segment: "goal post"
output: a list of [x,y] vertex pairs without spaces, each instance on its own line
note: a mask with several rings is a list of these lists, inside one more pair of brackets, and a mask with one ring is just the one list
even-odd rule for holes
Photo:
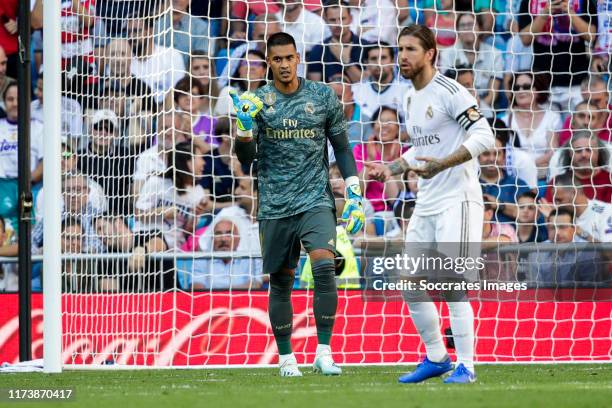
[[43,303],[44,345],[43,349],[44,373],[58,373],[62,371],[62,326],[61,255],[61,220],[62,216],[61,169],[60,163],[62,132],[62,111],[61,98],[62,92],[61,69],[61,37],[60,2],[52,1],[44,4],[44,34],[43,41],[45,74],[44,79],[45,98],[44,111],[45,138],[43,163],[44,187],[46,198],[42,220],[44,224],[43,277]]

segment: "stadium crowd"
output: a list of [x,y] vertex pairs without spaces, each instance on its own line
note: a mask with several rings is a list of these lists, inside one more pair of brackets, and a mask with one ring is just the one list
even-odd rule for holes
[[[485,208],[484,242],[612,242],[612,121],[610,93],[612,30],[612,0],[474,0],[349,0],[192,1],[188,0],[62,0],[62,146],[63,198],[62,247],[64,254],[104,254],[94,261],[73,257],[63,261],[64,291],[114,291],[242,289],[266,288],[266,278],[261,267],[257,219],[257,168],[242,166],[232,152],[236,128],[229,90],[252,91],[266,82],[265,38],[284,30],[295,37],[301,58],[300,76],[330,84],[341,101],[365,197],[366,229],[351,239],[338,224],[338,251],[345,259],[338,267],[347,288],[359,287],[360,273],[354,250],[363,242],[401,240],[418,194],[417,176],[410,172],[385,184],[369,178],[364,162],[391,162],[411,147],[406,128],[411,119],[402,117],[403,98],[412,85],[397,74],[395,42],[399,28],[413,22],[429,25],[437,34],[439,70],[472,91],[495,133],[496,147],[478,158]],[[17,256],[17,180],[18,67],[17,0],[3,0],[0,13],[0,256]],[[42,210],[44,203],[42,156],[45,133],[43,123],[42,0],[32,0],[33,101],[31,107],[31,166],[36,215],[31,240],[36,253],[43,253]],[[344,185],[329,149],[331,188],[340,212],[344,198]],[[15,264],[0,264],[0,291],[18,288]],[[504,279],[535,279],[546,283],[563,277],[528,271]],[[41,290],[41,264],[34,265],[33,290]],[[301,268],[301,287],[310,285],[308,260]],[[216,257],[194,259],[184,254],[214,252]],[[605,271],[600,275],[586,274],[581,280],[606,280]]]

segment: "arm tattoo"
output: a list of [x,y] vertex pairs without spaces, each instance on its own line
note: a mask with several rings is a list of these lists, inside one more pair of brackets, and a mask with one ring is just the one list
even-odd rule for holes
[[450,168],[456,166],[472,159],[471,153],[464,146],[460,146],[460,147],[444,159],[444,168]]
[[404,172],[410,168],[409,164],[402,158],[401,158],[394,160],[388,167],[392,174],[393,175],[403,174]]

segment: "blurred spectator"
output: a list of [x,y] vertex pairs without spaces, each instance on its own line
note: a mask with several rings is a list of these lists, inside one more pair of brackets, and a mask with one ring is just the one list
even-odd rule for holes
[[496,220],[503,223],[515,222],[518,214],[517,201],[518,196],[530,190],[526,182],[519,178],[509,175],[505,169],[506,158],[504,149],[499,140],[496,140],[496,147],[479,155],[480,171],[480,180],[483,192],[486,197],[485,201],[491,205],[495,212]]
[[406,94],[412,87],[411,82],[400,82],[398,76],[395,71],[395,53],[393,48],[383,41],[378,44],[365,49],[365,57],[366,67],[365,72],[366,76],[362,82],[352,84],[352,91],[355,100],[361,109],[361,121],[365,122],[382,106],[389,106],[394,108],[399,111],[402,105],[402,101]]
[[156,39],[156,43],[161,46],[172,47],[182,54],[186,65],[188,64],[191,52],[195,50],[203,50],[213,56],[214,52],[213,46],[209,48],[209,38],[213,37],[209,31],[210,30],[208,21],[202,18],[193,16],[190,11],[191,0],[174,0],[166,3],[170,9],[157,19],[155,33]]
[[209,193],[197,181],[202,177],[204,169],[204,162],[201,151],[189,142],[183,142],[176,145],[174,150],[167,152],[167,170],[161,175],[151,175],[143,185],[135,203],[136,224],[133,231],[137,233],[161,234],[166,244],[169,249],[178,248],[183,244],[190,234],[194,234],[195,230],[199,223],[201,216],[209,212],[210,204]]
[[265,56],[261,51],[255,50],[249,50],[245,58],[241,60],[237,73],[237,77],[230,80],[229,85],[223,88],[219,94],[219,99],[215,107],[215,116],[229,115],[233,113],[233,103],[229,91],[233,89],[241,93],[248,91],[253,91],[266,83],[267,66]]
[[[8,58],[2,46],[0,46],[0,95],[3,95],[6,89],[10,83],[15,82],[14,79],[7,75],[8,62]],[[0,116],[4,118],[5,114],[4,110],[5,108],[3,99],[0,103]]]
[[[0,120],[0,198],[0,216],[16,225],[18,214],[18,88],[17,83],[13,82],[7,86],[2,96],[6,109],[6,118]],[[42,124],[33,119],[30,123],[30,160],[31,180],[34,184],[42,181],[43,159],[43,150],[44,130]]]
[[[80,219],[79,223],[82,227],[84,232],[83,251],[89,253],[100,253],[103,249],[103,243],[97,235],[93,224],[93,220],[102,214],[106,204],[101,209],[98,203],[94,202],[90,196],[91,191],[90,182],[85,175],[78,173],[64,175],[62,186],[62,216],[63,220],[75,218]],[[32,236],[33,246],[39,248],[43,248],[43,222],[37,222],[32,231]],[[42,190],[37,199],[37,208],[41,208],[44,204]]]
[[450,69],[444,72],[444,75],[450,78],[454,79],[467,89],[476,99],[482,114],[488,119],[493,119],[496,115],[492,107],[482,100],[476,91],[475,84],[475,73],[471,66],[467,65],[458,65],[454,69]]
[[331,34],[320,15],[308,10],[305,6],[303,1],[299,0],[286,0],[279,2],[280,10],[275,14],[280,22],[280,31],[284,31],[294,37],[300,55],[303,62],[306,61],[306,55],[315,45],[322,44]]
[[347,3],[342,0],[325,0],[324,5],[323,17],[331,33],[330,37],[325,40],[323,44],[319,44],[313,47],[307,57],[308,65],[308,78],[312,80],[329,82],[330,78],[337,73],[346,74],[352,83],[361,81],[361,64],[364,53],[364,46],[369,45],[350,30],[352,19]]
[[548,232],[545,223],[545,217],[542,212],[538,209],[537,201],[537,195],[532,191],[528,191],[518,196],[517,202],[518,206],[518,212],[516,226],[516,233],[519,243],[530,242],[542,242],[548,240]]
[[143,183],[152,175],[164,173],[167,168],[166,155],[176,145],[190,140],[190,131],[189,124],[181,114],[177,112],[171,111],[163,114],[157,121],[157,140],[154,145],[141,153],[136,159],[135,167],[133,177],[134,194],[138,195],[138,193]]
[[581,182],[575,178],[571,170],[555,178],[553,196],[555,205],[559,208],[565,208],[574,213],[576,228],[576,234],[586,241],[593,242],[612,242],[612,203],[595,200],[590,200],[584,193]]
[[359,36],[362,40],[373,43],[385,42],[396,46],[398,33],[397,26],[398,11],[395,0],[348,0],[351,7],[352,21],[351,30]]
[[518,146],[530,154],[538,169],[538,178],[542,179],[546,177],[549,162],[554,150],[558,147],[558,137],[557,132],[562,128],[561,115],[547,108],[545,103],[548,99],[548,89],[544,77],[530,72],[522,72],[514,75],[511,83],[512,95],[511,104],[508,114],[504,119],[507,127],[514,131],[518,139]]
[[[87,78],[87,83],[92,83],[97,82],[97,76],[96,59],[94,55],[95,47],[93,39],[93,31],[96,20],[96,0],[59,0],[61,4],[61,17],[62,67],[66,67],[70,61],[79,60],[80,63],[87,67],[87,71],[93,74]],[[36,2],[32,12],[32,28],[37,29],[42,28],[43,18],[43,0],[35,0]]]
[[[350,143],[356,143],[361,142],[365,136],[371,132],[371,124],[362,122],[361,119],[361,107],[356,103],[348,77],[339,74],[330,78],[329,86],[333,89],[343,106],[344,117],[347,122],[348,128],[347,133]],[[330,155],[333,155],[333,149],[329,150]],[[335,161],[335,155],[334,159],[329,161]]]
[[[163,267],[163,262],[149,259],[146,254],[165,251],[166,247],[160,234],[134,233],[129,228],[122,217],[110,216],[97,217],[94,224],[97,234],[104,244],[104,253],[130,253],[131,257],[118,259],[108,258],[100,259],[97,263],[98,287],[100,291],[128,291],[132,292],[141,290],[148,291],[160,288],[159,272]],[[169,286],[165,283],[164,287]]]
[[535,191],[538,187],[537,170],[535,163],[529,153],[519,148],[515,148],[514,143],[516,139],[514,133],[508,129],[501,119],[494,119],[496,121],[488,120],[494,133],[496,141],[496,150],[504,149],[505,155],[505,159],[504,168],[509,175],[518,177],[526,182],[530,189]]
[[[77,146],[86,142],[83,139],[83,112],[80,104],[74,99],[61,95],[61,128],[62,140]],[[39,74],[34,91],[36,99],[31,102],[31,119],[44,123],[43,106],[44,101],[43,80],[43,73],[42,70]]]
[[551,89],[551,102],[559,106],[561,111],[569,111],[579,99],[579,84],[587,75],[589,67],[589,55],[586,44],[591,42],[595,37],[598,23],[596,2],[588,0],[578,0],[574,1],[562,0],[549,1],[531,0],[522,0],[518,21],[521,32],[521,39],[526,46],[533,45],[534,58],[532,70],[536,73],[547,73],[552,76]]
[[[212,116],[213,111],[219,95],[219,88],[217,82],[217,76],[214,62],[210,58],[206,52],[199,50],[195,50],[190,54],[189,69],[192,78],[194,78],[198,80],[204,88],[204,92],[201,96],[200,107],[200,111],[203,115]],[[194,126],[194,133],[199,135],[200,131],[197,122]]]
[[[17,150],[18,142],[18,86],[15,81],[7,86],[2,96],[6,109],[6,118],[0,120],[0,177],[7,179],[16,179],[18,175]],[[42,123],[36,120],[32,120],[30,124],[31,142],[31,173],[32,183],[39,183],[42,179],[42,170],[43,128]]]
[[423,0],[421,8],[422,6],[425,21],[425,25],[433,30],[436,36],[436,40],[439,47],[441,48],[451,46],[455,43],[456,38],[455,23],[455,9],[454,0]]
[[215,130],[217,145],[210,152],[203,157],[205,163],[203,176],[199,183],[206,189],[211,192],[212,200],[210,203],[210,210],[223,208],[231,205],[236,182],[236,177],[242,173],[239,161],[232,155],[232,140],[237,135],[231,135],[230,127],[237,129],[235,124],[232,126],[228,117],[221,117],[217,122]]
[[[344,180],[341,175],[338,167],[335,163],[330,166],[329,171],[330,183],[333,195],[335,200],[336,214],[338,216],[342,215],[345,203],[345,194],[346,188]],[[373,222],[375,213],[374,209],[370,201],[366,198],[363,202],[363,204],[366,222],[364,228],[364,235],[376,235],[376,229]]]
[[183,58],[177,50],[170,48],[154,44],[154,18],[129,18],[127,25],[128,40],[132,49],[131,72],[136,78],[140,79],[144,82],[152,89],[154,97],[157,103],[161,103],[165,97],[167,92],[185,75],[186,70]]
[[[559,152],[559,168],[551,168],[551,172],[553,176],[569,170],[573,171],[576,178],[582,184],[584,193],[589,199],[594,199],[608,203],[612,202],[612,175],[610,172],[611,159],[610,152],[604,142],[598,138],[589,130],[579,130],[574,132],[571,138],[563,147]],[[551,202],[553,201],[553,188],[548,188],[546,194],[546,199]],[[554,185],[554,178],[549,184]]]
[[559,144],[563,145],[570,139],[573,132],[577,130],[590,130],[602,140],[606,142],[612,142],[612,134],[607,122],[610,118],[609,111],[600,111],[594,103],[584,99],[582,102],[578,103],[565,122],[563,128],[559,133]]
[[364,197],[370,200],[375,211],[386,211],[398,196],[401,189],[401,180],[383,183],[375,180],[371,180],[366,177],[366,170],[365,163],[372,162],[380,162],[387,164],[400,157],[405,149],[402,148],[399,135],[400,129],[400,122],[397,110],[391,107],[383,106],[376,111],[372,117],[373,126],[372,133],[367,142],[355,146],[353,152],[356,162],[360,178],[364,180]]
[[[92,292],[92,288],[90,264],[82,260],[67,259],[63,259],[61,263],[62,289],[62,293],[81,292]],[[87,232],[82,224],[82,220],[78,217],[67,217],[62,220],[61,227],[61,252],[65,255],[75,255],[83,253],[86,249],[84,239]]]
[[[505,50],[505,40],[510,27],[512,18],[511,1],[507,0],[475,0],[473,6],[473,11],[477,17],[480,28],[480,40],[501,50]],[[514,0],[515,4],[521,0]]]
[[[0,257],[14,257],[18,256],[18,248],[17,237],[10,225],[8,225],[6,220],[0,216]],[[0,263],[0,292],[7,291],[14,291],[18,290],[18,276],[16,264],[4,264]]]
[[18,66],[18,29],[17,22],[18,8],[19,0],[3,0],[0,4],[0,44],[7,58],[6,75],[13,78],[17,78]]
[[[257,16],[263,13],[276,13],[281,11],[282,3],[288,0],[267,0],[252,2],[248,2],[244,0],[231,0],[231,15],[240,19],[246,19],[249,13]],[[304,5],[307,10],[315,12],[321,8],[321,0],[303,0]]]
[[118,119],[112,110],[98,110],[93,113],[89,142],[86,148],[78,153],[78,167],[81,172],[102,186],[108,201],[108,213],[115,215],[128,215],[132,213],[131,184],[131,175],[134,170],[134,164],[135,158],[129,154],[129,151],[118,143],[119,137]]
[[490,107],[494,107],[503,78],[503,63],[502,56],[499,50],[481,40],[481,28],[478,21],[472,13],[461,13],[457,15],[456,26],[458,39],[453,46],[440,51],[439,67],[443,72],[454,67],[464,65],[472,67],[474,74],[474,85],[481,102]]
[[[495,221],[495,217],[497,208],[495,204],[487,201],[489,197],[484,196],[484,212],[481,250],[487,251],[485,255],[486,260],[485,265],[485,269],[480,272],[480,279],[504,281],[511,281],[515,280],[515,272],[514,263],[502,255],[497,250],[505,243],[517,243],[518,241],[515,230],[510,224],[502,223]],[[512,253],[508,255],[512,258],[515,258]]]
[[[256,257],[238,258],[227,256],[215,256],[211,259],[199,260],[194,262],[194,274],[192,278],[193,289],[256,289],[262,286],[262,260]],[[207,230],[201,237],[199,242],[200,250],[208,253],[212,251],[227,252],[247,251],[246,248],[253,246],[243,238],[243,229],[249,228],[248,224],[239,219],[225,216],[221,217],[217,216]]]
[[[248,51],[255,50],[259,51],[264,56],[266,52],[266,41],[271,35],[281,31],[281,26],[279,22],[279,18],[273,14],[260,14],[252,21],[248,23],[252,28],[250,37],[251,41],[246,42],[234,48],[225,62],[222,69],[218,82],[220,87],[224,87],[238,76],[237,73],[241,64],[246,57]],[[296,42],[300,55],[305,55],[303,49],[299,49],[301,43],[297,43],[297,37]],[[301,63],[298,67],[298,74],[303,74],[303,67]],[[217,56],[217,68],[220,64],[223,59]]]
[[[582,81],[581,86],[582,103],[577,106],[571,117],[566,118],[559,140],[560,145],[564,144],[571,136],[571,130],[578,129],[591,129],[597,134],[599,138],[609,143],[612,143],[612,117],[609,93],[607,87],[607,81],[600,76],[592,75]],[[574,113],[579,111],[581,104],[585,115],[580,118],[574,116]],[[590,117],[590,126],[586,126],[589,122]],[[584,112],[584,107],[588,111]]]
[[597,3],[598,26],[597,31],[597,42],[594,48],[591,59],[591,71],[610,75],[612,71],[612,66],[610,57],[610,53],[612,53],[612,3],[608,0],[599,0]]
[[210,99],[206,96],[206,89],[198,79],[187,76],[184,76],[176,85],[174,89],[174,106],[180,110],[189,114],[192,119],[192,127],[193,135],[199,137],[208,145],[217,147],[218,143],[214,135],[214,129],[216,120],[211,115],[204,113],[202,105],[203,101]]
[[[539,251],[530,253],[527,264],[528,268],[527,279],[540,287],[566,287],[595,286],[602,281],[604,271],[602,267],[604,265],[596,252],[585,250],[578,250],[570,248],[565,250],[547,251]],[[553,210],[548,218],[548,229],[549,241],[558,244],[580,243],[585,241],[576,234],[576,227],[574,221],[574,214],[569,210],[561,208]]]

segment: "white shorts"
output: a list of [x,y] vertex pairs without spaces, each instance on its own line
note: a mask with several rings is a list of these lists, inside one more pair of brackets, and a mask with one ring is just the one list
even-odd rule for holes
[[431,243],[438,242],[459,243],[472,242],[477,243],[482,241],[483,222],[484,212],[483,206],[478,203],[470,201],[463,201],[436,214],[423,216],[413,215],[410,219],[405,238],[406,243],[414,242]]

